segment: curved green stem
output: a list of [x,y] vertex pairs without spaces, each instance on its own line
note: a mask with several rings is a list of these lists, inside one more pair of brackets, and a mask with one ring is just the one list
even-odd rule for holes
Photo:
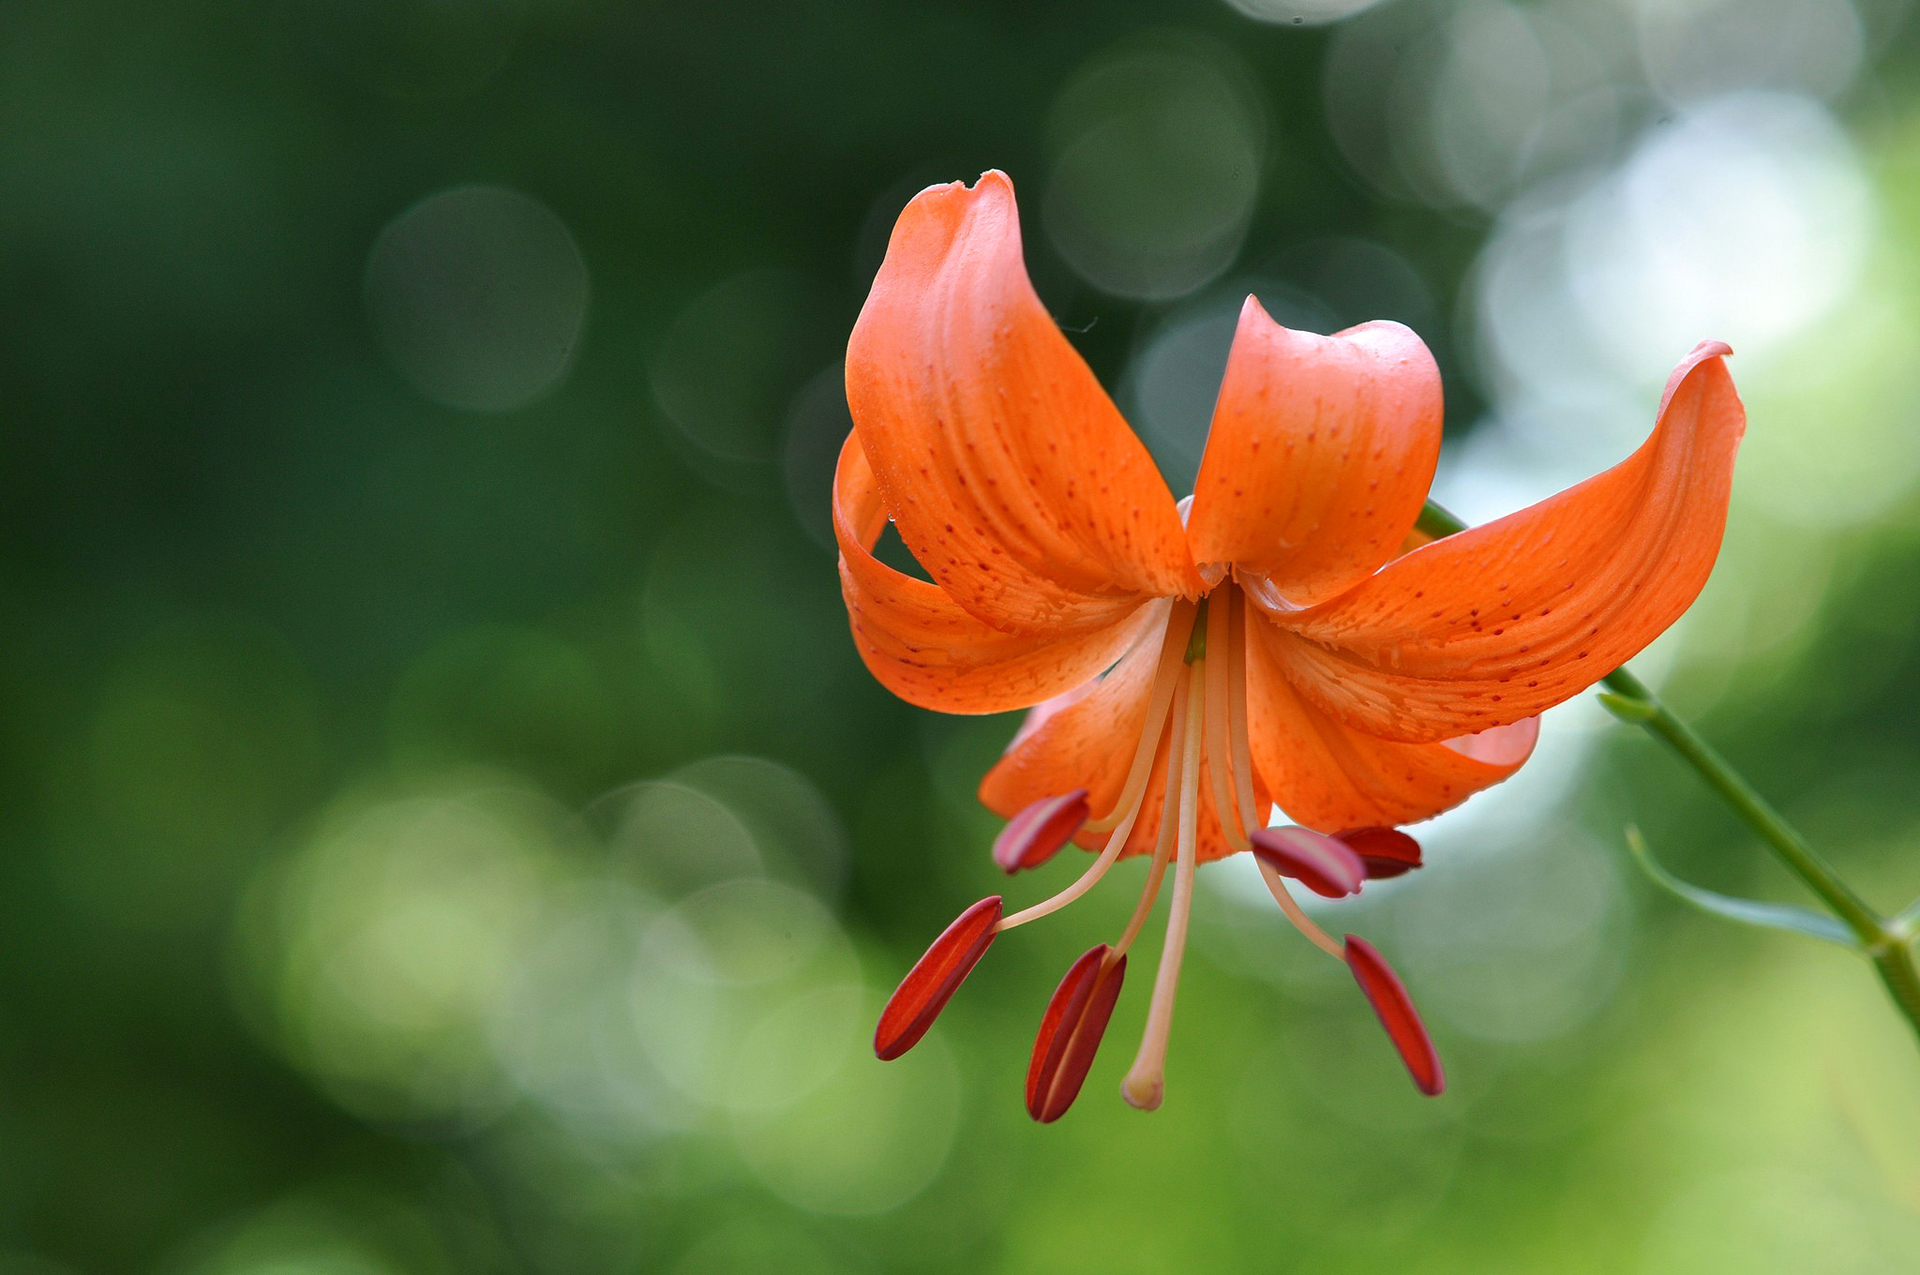
[[[1920,968],[1916,968],[1913,937],[1905,924],[1884,917],[1867,904],[1823,857],[1716,750],[1670,710],[1628,668],[1619,668],[1602,680],[1612,694],[1602,696],[1616,716],[1641,724],[1695,769],[1741,819],[1855,936],[1863,953],[1873,963],[1897,1008],[1920,1036]],[[1436,538],[1465,530],[1465,523],[1429,500],[1416,526]]]
[[1641,723],[1687,761],[1740,817],[1859,939],[1864,947],[1882,940],[1885,922],[1852,889],[1833,868],[1714,748],[1668,709],[1636,676],[1623,667],[1602,680],[1609,689],[1652,710]]

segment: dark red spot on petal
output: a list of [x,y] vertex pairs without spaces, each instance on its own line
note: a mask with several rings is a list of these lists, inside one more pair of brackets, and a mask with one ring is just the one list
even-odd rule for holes
[[1425,1095],[1436,1096],[1444,1090],[1444,1073],[1436,1051],[1402,982],[1376,949],[1363,939],[1349,934],[1345,939],[1346,960],[1360,987],[1369,1000],[1417,1086]]
[[874,1047],[877,1056],[884,1061],[899,1057],[919,1041],[993,941],[1002,912],[1002,898],[994,895],[971,906],[946,929],[909,971],[883,1009],[876,1029]]
[[1047,1124],[1063,1116],[1076,1098],[1090,1068],[1120,992],[1126,964],[1125,954],[1109,962],[1110,946],[1102,942],[1075,961],[1050,999],[1037,1035],[1026,1085],[1027,1109],[1034,1120]]
[[1395,877],[1422,866],[1422,852],[1418,842],[1404,831],[1383,827],[1368,827],[1339,832],[1333,835],[1357,854],[1364,864],[1367,878],[1371,880]]
[[1250,837],[1252,852],[1281,874],[1298,880],[1320,895],[1331,898],[1344,897],[1358,892],[1368,875],[1359,855],[1338,839],[1305,828],[1289,826],[1258,829]]
[[1041,866],[1063,848],[1089,819],[1088,792],[1083,788],[1064,794],[1043,798],[1029,805],[1013,817],[995,840],[992,852],[994,860],[1008,874]]

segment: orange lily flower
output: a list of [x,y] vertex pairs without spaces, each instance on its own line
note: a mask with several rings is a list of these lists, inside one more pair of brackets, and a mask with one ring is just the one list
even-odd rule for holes
[[[1009,872],[1039,864],[1070,841],[1099,851],[1093,865],[1059,895],[1008,917],[997,896],[970,907],[910,973],[882,1014],[875,1051],[893,1058],[916,1042],[997,934],[1072,903],[1124,855],[1151,855],[1144,892],[1125,932],[1076,961],[1044,1015],[1027,1082],[1033,1117],[1057,1119],[1077,1093],[1119,991],[1127,953],[1172,865],[1172,905],[1143,1045],[1121,1089],[1134,1106],[1157,1107],[1197,864],[1250,850],[1282,910],[1314,942],[1350,967],[1422,1091],[1442,1090],[1441,1066],[1400,980],[1364,939],[1329,937],[1291,899],[1287,878],[1334,897],[1419,865],[1419,846],[1392,826],[1429,818],[1512,774],[1532,751],[1540,711],[1580,693],[1642,649],[1691,605],[1718,555],[1744,414],[1716,342],[1703,343],[1672,373],[1648,442],[1616,467],[1511,516],[1430,543],[1415,530],[1440,452],[1441,377],[1420,338],[1398,323],[1373,322],[1327,337],[1282,328],[1250,296],[1241,313],[1193,496],[1177,505],[1154,462],[1037,298],[1025,273],[1013,186],[992,171],[975,184],[928,188],[904,209],[849,344],[845,378],[855,428],[839,458],[832,501],[843,589],[859,654],[883,685],[915,705],[952,714],[1033,709],[979,794],[1008,824],[994,855]],[[889,521],[930,579],[893,571],[872,552]],[[1268,827],[1276,804],[1296,826]]]

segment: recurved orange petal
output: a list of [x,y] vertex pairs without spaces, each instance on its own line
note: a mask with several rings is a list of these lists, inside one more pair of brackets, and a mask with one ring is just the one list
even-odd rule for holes
[[1464,739],[1414,744],[1381,739],[1346,726],[1295,692],[1275,648],[1286,648],[1293,640],[1250,617],[1247,672],[1249,742],[1254,766],[1276,803],[1295,822],[1324,831],[1421,821],[1457,805],[1469,796],[1510,776],[1529,757],[1538,733],[1535,718]]
[[1216,406],[1187,527],[1193,555],[1200,564],[1223,564],[1263,577],[1290,603],[1300,607],[1333,596],[1367,576],[1395,555],[1415,524],[1432,480],[1441,440],[1442,400],[1439,370],[1419,337],[1399,323],[1374,322],[1328,337],[1290,330],[1274,322],[1251,296],[1243,308]]
[[886,512],[857,436],[847,438],[836,473],[833,506],[835,532],[841,550],[840,575],[856,648],[873,675],[892,692],[917,706],[949,713],[990,713],[1028,707],[1088,683],[1136,641],[1156,609],[1149,604],[1105,627],[1059,635],[1047,632],[1009,633],[990,625],[959,606],[937,586],[891,569],[870,552],[886,523]]
[[1334,718],[1374,735],[1411,742],[1440,740],[1519,721],[1578,694],[1632,657],[1682,615],[1704,585],[1720,546],[1745,414],[1723,360],[1729,347],[1709,341],[1697,348],[1670,378],[1652,437],[1622,464],[1516,514],[1433,542],[1398,558],[1345,594],[1303,611],[1268,608],[1265,615],[1283,631],[1274,652],[1301,695]]
[[1036,296],[1025,271],[1013,188],[997,170],[970,188],[958,183],[923,190],[903,211],[848,346],[846,373],[848,399],[857,432],[905,545],[957,604],[991,625],[1011,630],[1081,631],[1114,623],[1147,596],[1196,596],[1201,590],[1174,502],[1152,459]]

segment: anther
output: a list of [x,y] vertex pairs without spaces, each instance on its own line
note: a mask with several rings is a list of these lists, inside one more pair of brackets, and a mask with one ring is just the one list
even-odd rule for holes
[[884,1061],[899,1057],[919,1041],[993,941],[1002,911],[1002,897],[995,896],[979,901],[960,915],[935,941],[904,978],[883,1009],[875,1032],[875,1054]]
[[1011,819],[995,840],[992,850],[994,861],[1008,874],[1037,867],[1048,861],[1080,831],[1089,818],[1088,791],[1083,787],[1067,793],[1043,798],[1030,804]]
[[1050,999],[1037,1034],[1026,1084],[1026,1103],[1031,1118],[1048,1124],[1065,1114],[1079,1093],[1107,1026],[1123,982],[1127,958],[1103,943],[1093,947],[1073,964]]
[[1367,879],[1374,880],[1399,876],[1422,866],[1422,849],[1414,838],[1400,830],[1386,827],[1366,827],[1334,833],[1334,837],[1357,854],[1365,866]]
[[1349,934],[1345,940],[1345,959],[1362,991],[1366,995],[1418,1088],[1428,1096],[1437,1096],[1444,1090],[1445,1077],[1437,1052],[1402,982],[1376,949],[1363,939]]
[[1289,826],[1258,829],[1251,836],[1253,854],[1282,875],[1295,878],[1323,897],[1339,898],[1358,893],[1368,876],[1366,865],[1361,856],[1341,840],[1302,827]]

